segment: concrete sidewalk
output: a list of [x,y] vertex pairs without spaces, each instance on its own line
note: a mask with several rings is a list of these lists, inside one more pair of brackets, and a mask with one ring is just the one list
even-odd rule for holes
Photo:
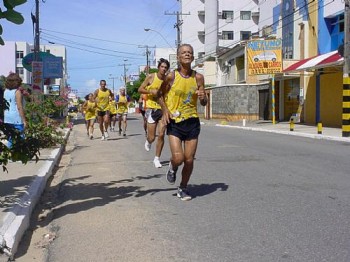
[[279,122],[273,125],[272,121],[246,121],[245,123],[242,121],[231,122],[214,120],[201,120],[205,124],[214,124],[217,126],[223,127],[240,129],[254,131],[258,131],[274,133],[297,136],[306,137],[314,139],[326,140],[346,142],[350,142],[350,137],[342,137],[342,128],[338,128],[322,127],[322,134],[318,134],[318,130],[316,126],[312,126],[298,123],[294,125],[294,130],[290,131],[290,122]]
[[[35,162],[34,160],[30,161],[25,165],[20,162],[12,162],[7,165],[8,173],[2,172],[0,179],[0,251],[11,257],[15,254],[19,243],[24,233],[29,225],[31,215],[46,185],[48,179],[52,174],[54,168],[59,160],[64,148],[64,144],[53,148],[42,149],[40,152],[39,161]],[[69,135],[69,130],[65,129],[65,140]]]
[[[8,167],[9,173],[1,173],[0,179],[0,251],[4,252],[10,257],[14,255],[17,249],[19,243],[25,231],[28,227],[32,212],[42,193],[46,185],[48,179],[52,174],[54,168],[59,160],[61,155],[64,150],[64,146],[60,146],[52,149],[45,149],[41,151],[40,159],[38,162],[32,161],[24,165],[21,163],[9,163]],[[290,126],[288,122],[281,122],[273,125],[271,121],[248,121],[243,124],[243,121],[235,122],[229,122],[218,120],[209,120],[201,119],[202,125],[209,125],[227,128],[233,128],[254,131],[259,131],[289,135],[308,137],[314,139],[320,139],[346,142],[350,143],[350,138],[342,137],[342,130],[339,128],[322,128],[322,134],[317,134],[317,127],[300,124],[295,124],[294,131],[290,131]],[[140,114],[129,114],[132,115],[141,118]],[[69,135],[69,130],[66,131],[66,140]]]

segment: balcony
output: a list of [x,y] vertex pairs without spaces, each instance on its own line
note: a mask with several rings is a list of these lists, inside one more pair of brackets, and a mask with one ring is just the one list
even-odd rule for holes
[[251,15],[253,19],[254,17],[257,18],[260,16],[260,12],[252,12]]
[[198,10],[198,16],[205,16],[205,11],[204,10],[200,10],[199,12]]

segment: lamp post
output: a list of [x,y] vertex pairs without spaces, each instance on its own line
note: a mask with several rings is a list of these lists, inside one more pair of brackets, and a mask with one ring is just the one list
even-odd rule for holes
[[173,47],[166,39],[161,33],[153,29],[149,28],[144,28],[144,31],[149,32],[147,31],[152,31],[156,33],[160,36],[161,36],[162,39],[175,51]]

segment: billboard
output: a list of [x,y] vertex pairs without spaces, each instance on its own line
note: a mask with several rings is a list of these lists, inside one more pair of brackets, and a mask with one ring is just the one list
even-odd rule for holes
[[247,42],[247,47],[248,71],[248,75],[273,74],[282,72],[282,39],[274,39],[272,40],[255,40]]

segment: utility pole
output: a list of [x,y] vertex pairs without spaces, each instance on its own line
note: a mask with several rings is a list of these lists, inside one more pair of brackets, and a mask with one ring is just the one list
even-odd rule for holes
[[114,82],[114,80],[118,78],[119,77],[113,77],[112,74],[109,74],[110,78],[109,76],[109,79],[112,79],[113,83],[112,81],[113,85],[112,84],[113,95],[115,93]]
[[122,64],[117,65],[119,66],[123,66],[123,75],[124,85],[126,89],[127,79],[126,73],[127,71],[126,66],[132,65],[130,64],[126,64],[126,61],[129,61],[126,59],[124,59],[124,63]]
[[345,5],[344,14],[344,51],[343,55],[344,59],[343,76],[343,104],[342,125],[342,137],[350,137],[350,0],[344,0]]
[[137,46],[140,48],[146,48],[146,73],[148,76],[149,72],[150,66],[149,55],[152,53],[149,50],[149,48],[156,48],[156,46],[152,46],[144,45],[142,46]]
[[[178,48],[181,44],[182,40],[182,31],[181,27],[183,23],[182,16],[183,15],[190,15],[190,12],[186,13],[184,13],[177,11],[178,12],[169,13],[165,12],[165,15],[176,15],[177,17],[177,21],[175,25],[174,26],[177,30],[177,46]],[[177,0],[179,3],[180,8],[178,9],[182,9],[182,0]]]
[[40,43],[40,37],[39,20],[39,0],[35,0],[36,11],[35,12],[35,30],[34,47],[34,61],[39,61]]

